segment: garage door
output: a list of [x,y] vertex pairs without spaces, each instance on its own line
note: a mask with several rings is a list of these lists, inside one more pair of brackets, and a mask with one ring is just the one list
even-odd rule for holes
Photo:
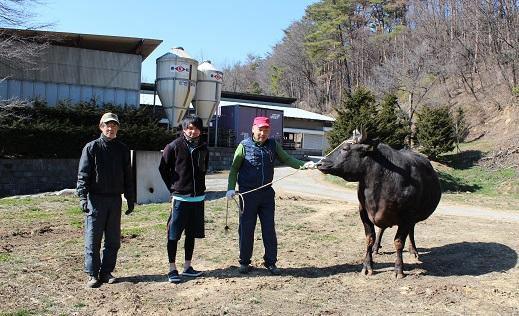
[[310,134],[305,134],[307,133],[303,134],[303,149],[313,149],[322,150],[323,144],[323,137],[322,135]]

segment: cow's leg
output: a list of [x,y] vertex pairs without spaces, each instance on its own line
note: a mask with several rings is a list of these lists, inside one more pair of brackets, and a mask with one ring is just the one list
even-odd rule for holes
[[414,235],[414,229],[415,225],[413,224],[410,229],[409,234],[409,240],[410,242],[409,247],[409,251],[413,256],[414,254],[415,259],[419,259],[419,257],[415,242]]
[[406,224],[403,224],[398,226],[397,232],[395,236],[394,243],[396,251],[395,274],[396,278],[402,278],[405,276],[403,272],[403,260],[402,255],[403,249],[405,245],[405,241],[410,230],[410,225]]
[[379,249],[381,248],[380,243],[381,245],[381,239],[385,230],[385,228],[378,228],[378,232],[376,236],[376,239],[374,244],[373,249],[376,254],[379,254]]
[[372,269],[373,261],[372,256],[373,246],[375,239],[375,230],[374,225],[369,219],[366,210],[361,207],[359,209],[360,216],[364,226],[366,238],[366,253],[365,258],[363,264],[363,268],[361,273],[364,275],[373,275],[373,267]]

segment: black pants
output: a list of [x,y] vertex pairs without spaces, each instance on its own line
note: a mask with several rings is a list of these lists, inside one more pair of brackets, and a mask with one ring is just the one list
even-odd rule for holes
[[277,263],[277,238],[275,228],[275,191],[270,187],[243,195],[245,205],[242,205],[243,212],[240,217],[239,224],[239,232],[240,264],[250,264],[253,251],[254,235],[257,217],[259,217],[261,226],[263,243],[265,248],[264,261],[268,266]]
[[[116,263],[118,251],[120,247],[121,227],[121,195],[111,196],[98,195],[88,194],[88,207],[89,211],[85,216],[84,240],[85,242],[85,264],[84,271],[90,275],[97,277],[99,273],[108,273],[114,270]],[[100,253],[103,234],[104,240],[103,254],[101,259]]]

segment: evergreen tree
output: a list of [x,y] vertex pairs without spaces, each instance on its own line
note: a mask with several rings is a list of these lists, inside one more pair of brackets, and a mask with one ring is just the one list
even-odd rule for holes
[[330,132],[328,138],[331,149],[335,148],[337,146],[342,142],[350,137],[355,129],[363,129],[370,135],[376,131],[375,124],[375,119],[377,114],[376,107],[375,98],[371,91],[361,87],[354,91],[352,95],[347,95],[341,107],[336,110],[338,114]]
[[382,101],[375,121],[376,131],[376,135],[380,141],[396,149],[401,149],[405,147],[405,143],[406,137],[409,137],[410,133],[410,129],[404,113],[397,106],[398,101],[396,95],[386,95]]
[[420,146],[419,150],[433,160],[437,158],[441,154],[453,150],[456,138],[454,121],[447,106],[443,106],[439,107],[433,108],[424,107],[418,114],[418,119],[416,123],[416,135]]
[[372,139],[377,139],[381,142],[385,143],[396,149],[402,149],[405,145],[405,140],[410,134],[409,125],[406,120],[404,115],[397,106],[397,98],[393,95],[386,96],[378,106],[372,92],[365,88],[359,88],[351,95],[347,96],[341,108],[337,109],[338,114],[332,127],[332,131],[328,135],[329,142],[332,150],[334,148],[346,139],[350,138],[355,129],[362,129]]

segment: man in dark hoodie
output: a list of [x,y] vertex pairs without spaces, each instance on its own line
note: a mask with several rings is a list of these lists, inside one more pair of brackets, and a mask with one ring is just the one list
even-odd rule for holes
[[[78,170],[78,178],[76,192],[80,199],[80,206],[85,215],[84,235],[85,243],[85,263],[84,270],[89,276],[87,287],[98,287],[103,283],[114,283],[116,279],[112,274],[116,264],[117,254],[120,247],[122,194],[124,193],[128,207],[126,214],[130,214],[134,208],[135,195],[130,162],[130,152],[127,146],[115,138],[119,129],[119,119],[115,113],[105,113],[101,118],[99,125],[101,136],[97,139],[86,144],[82,152]],[[102,259],[100,255],[101,241],[104,234],[104,245]]]
[[183,132],[180,136],[165,147],[159,168],[162,179],[172,195],[172,202],[171,213],[167,223],[168,233],[168,240],[167,247],[169,263],[168,280],[173,283],[182,282],[176,264],[177,244],[183,231],[185,231],[185,239],[184,243],[185,257],[183,276],[194,277],[199,277],[203,273],[195,270],[191,265],[194,248],[195,238],[205,238],[204,223],[205,177],[208,166],[208,152],[207,145],[201,142],[200,138],[203,122],[198,116],[188,116],[183,120],[182,125]]

